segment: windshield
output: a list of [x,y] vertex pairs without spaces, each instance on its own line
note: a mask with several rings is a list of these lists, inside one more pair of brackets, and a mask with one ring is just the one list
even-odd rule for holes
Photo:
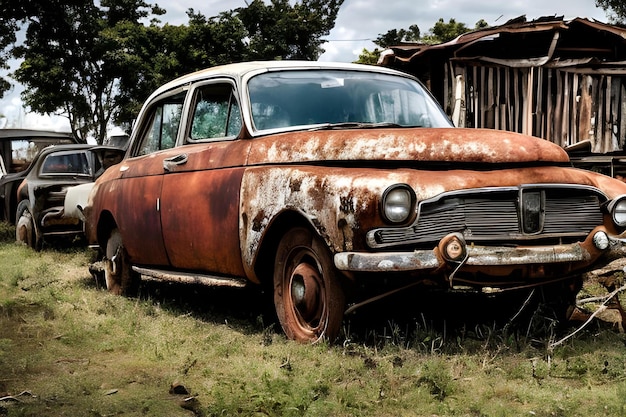
[[306,127],[328,124],[389,124],[410,127],[450,127],[451,123],[435,101],[418,82],[404,77],[369,72],[336,70],[314,70],[302,71],[292,70],[287,71],[263,73],[251,79],[248,84],[253,123],[257,130],[267,130],[283,128]]

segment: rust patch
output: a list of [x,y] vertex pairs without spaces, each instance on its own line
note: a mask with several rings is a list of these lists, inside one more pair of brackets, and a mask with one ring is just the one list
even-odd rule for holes
[[264,222],[265,217],[265,213],[261,208],[255,216],[253,220],[252,226],[252,230],[255,232],[260,232],[262,229]]
[[413,129],[385,129],[301,132],[286,133],[255,139],[250,149],[249,164],[273,163],[290,163],[324,161],[420,161],[466,163],[534,163],[538,162],[567,163],[569,158],[566,152],[555,144],[545,140],[505,131],[481,129],[443,128],[417,128]]
[[341,212],[349,214],[351,213],[355,213],[354,203],[354,199],[352,195],[349,195],[345,196],[340,196],[340,208]]

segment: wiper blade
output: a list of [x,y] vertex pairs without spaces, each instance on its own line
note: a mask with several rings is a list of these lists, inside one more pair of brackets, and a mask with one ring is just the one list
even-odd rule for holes
[[345,129],[363,129],[386,128],[401,128],[422,127],[420,126],[411,126],[401,125],[396,123],[386,122],[375,123],[353,122],[344,122],[340,123],[328,123],[316,126],[310,129],[310,131],[322,130]]

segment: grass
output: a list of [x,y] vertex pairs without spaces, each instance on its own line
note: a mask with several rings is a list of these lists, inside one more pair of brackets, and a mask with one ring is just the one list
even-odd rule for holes
[[11,232],[0,244],[0,416],[477,416],[620,416],[626,414],[626,337],[610,328],[594,324],[552,351],[546,348],[548,341],[480,322],[471,328],[446,328],[421,316],[403,321],[391,319],[379,325],[354,319],[346,322],[345,336],[338,344],[303,345],[287,341],[275,326],[271,314],[255,293],[144,283],[139,298],[117,297],[97,288],[87,269],[93,255],[81,247],[35,252],[13,243]]

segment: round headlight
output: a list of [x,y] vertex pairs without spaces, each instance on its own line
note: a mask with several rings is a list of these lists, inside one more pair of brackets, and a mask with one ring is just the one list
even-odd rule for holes
[[408,220],[412,214],[415,198],[413,190],[407,185],[403,184],[399,184],[388,188],[383,195],[382,206],[382,212],[385,220],[391,223],[402,223]]
[[611,214],[616,225],[622,227],[626,227],[626,197],[623,197],[618,200],[614,200],[613,204],[611,204],[610,208]]

